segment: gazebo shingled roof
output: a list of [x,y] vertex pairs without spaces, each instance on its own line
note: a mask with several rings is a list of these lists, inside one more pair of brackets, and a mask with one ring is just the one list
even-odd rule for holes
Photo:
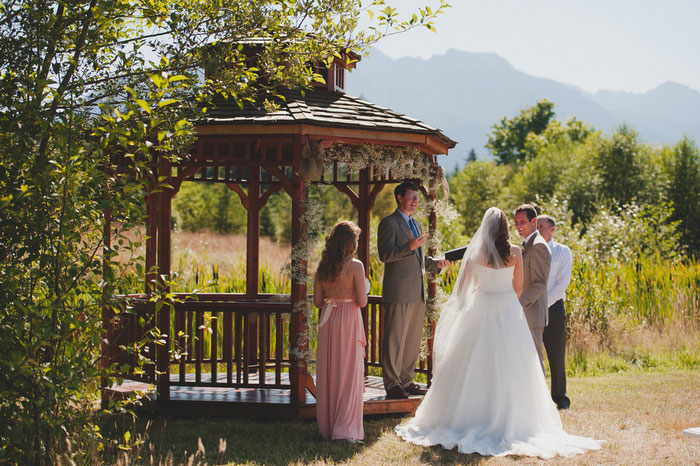
[[457,144],[438,129],[426,124],[421,121],[350,95],[321,89],[317,89],[304,95],[299,92],[283,92],[284,100],[278,99],[279,109],[269,113],[246,102],[242,109],[233,101],[221,99],[215,102],[216,106],[208,112],[208,117],[197,122],[198,125],[242,124],[247,123],[268,125],[278,125],[303,123],[333,127],[380,130],[432,135],[444,141],[450,149]]

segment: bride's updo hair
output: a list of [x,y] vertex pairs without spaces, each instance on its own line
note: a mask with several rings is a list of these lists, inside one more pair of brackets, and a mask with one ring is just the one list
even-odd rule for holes
[[352,222],[348,221],[341,221],[334,226],[331,232],[326,239],[325,247],[315,276],[321,281],[332,282],[340,275],[343,261],[354,253],[356,249],[356,243],[362,230]]
[[[509,230],[509,226],[506,214],[501,210],[499,208],[499,222],[498,229],[494,237],[494,243],[496,250],[500,256],[500,258],[504,264],[506,264],[511,253],[511,246]],[[494,258],[489,258],[490,263],[495,263]]]

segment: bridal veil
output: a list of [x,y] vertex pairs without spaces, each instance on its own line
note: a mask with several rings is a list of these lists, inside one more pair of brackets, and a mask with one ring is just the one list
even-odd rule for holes
[[492,206],[485,213],[480,226],[473,236],[462,259],[459,273],[448,301],[443,305],[435,332],[433,354],[433,362],[434,372],[438,371],[445,355],[453,348],[453,331],[455,327],[453,323],[458,313],[463,312],[469,308],[477,287],[477,277],[475,270],[477,264],[497,269],[505,266],[503,260],[496,247],[495,240],[500,227],[502,211]]

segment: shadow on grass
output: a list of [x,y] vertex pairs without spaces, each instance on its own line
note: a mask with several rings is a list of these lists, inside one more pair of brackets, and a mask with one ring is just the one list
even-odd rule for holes
[[[192,456],[196,453],[194,464],[222,465],[227,464],[252,464],[269,466],[316,463],[333,464],[344,463],[357,456],[361,456],[404,419],[404,415],[377,415],[365,417],[364,425],[365,437],[364,444],[353,444],[342,441],[328,441],[319,436],[316,421],[231,419],[213,418],[181,418],[170,416],[151,416],[142,414],[135,421],[128,417],[111,418],[102,422],[102,429],[109,437],[123,439],[127,430],[132,444],[138,439],[143,440],[143,444],[135,446],[128,454],[131,465],[153,457],[155,464],[187,464]],[[456,449],[448,450],[437,447],[421,448],[420,459],[426,465],[467,465],[486,464],[489,458],[476,454],[461,454]],[[105,463],[116,464],[117,456],[126,454],[115,446],[106,452]],[[380,449],[385,448],[382,442]],[[196,452],[203,447],[204,451]]]
[[433,465],[472,465],[483,464],[490,457],[485,457],[478,454],[467,454],[459,453],[456,448],[451,450],[447,450],[439,446],[435,446],[424,449],[426,450],[420,455],[421,461],[426,464]]
[[[134,446],[129,452],[115,445],[106,452],[105,462],[113,465],[120,455],[127,454],[133,463],[153,457],[155,464],[168,463],[187,464],[189,458],[203,446],[204,450],[196,456],[196,460],[212,465],[235,463],[265,465],[285,465],[297,463],[303,464],[317,462],[334,464],[344,462],[371,446],[388,426],[392,427],[400,421],[400,417],[387,417],[365,421],[365,444],[353,444],[343,441],[328,441],[319,436],[316,421],[284,420],[266,420],[203,418],[187,418],[141,415],[134,421],[129,417],[103,419],[102,430],[109,438],[119,438],[124,445],[124,433],[128,431],[129,442]],[[142,444],[138,445],[138,440],[143,440]]]

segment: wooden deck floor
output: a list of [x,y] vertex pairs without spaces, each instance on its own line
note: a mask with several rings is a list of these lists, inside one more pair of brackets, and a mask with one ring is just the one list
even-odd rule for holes
[[[170,400],[166,402],[157,402],[157,393],[151,393],[143,403],[142,410],[187,416],[208,415],[226,417],[245,417],[278,418],[292,417],[315,418],[315,398],[307,389],[306,396],[306,404],[294,409],[289,403],[290,389],[282,389],[235,388],[211,386],[186,386],[170,385]],[[422,396],[412,396],[404,400],[387,400],[381,377],[370,376],[365,378],[364,415],[395,413],[413,413],[422,400]],[[124,380],[122,384],[104,390],[108,397],[120,398],[131,392],[148,389],[148,384],[131,380]],[[251,374],[249,378],[250,383],[258,383],[258,374]],[[266,378],[270,384],[274,383],[274,374],[268,374]],[[211,381],[211,374],[202,374],[202,380]],[[170,376],[173,384],[177,383],[178,377],[176,374]],[[282,375],[283,384],[288,382],[288,373]]]

